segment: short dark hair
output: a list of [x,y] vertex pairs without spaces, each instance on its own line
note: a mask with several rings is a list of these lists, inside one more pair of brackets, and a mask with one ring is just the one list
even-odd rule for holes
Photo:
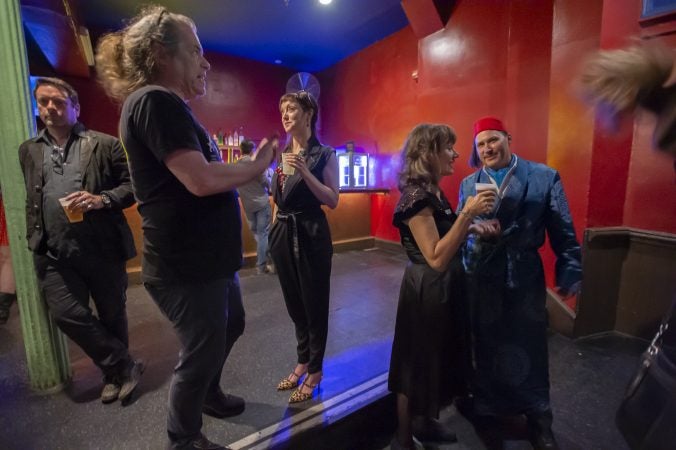
[[67,97],[71,100],[72,105],[79,105],[79,97],[77,92],[71,85],[64,81],[58,78],[50,77],[41,77],[37,78],[33,92],[33,97],[36,98],[36,92],[39,87],[45,85],[52,86],[66,93]]
[[319,107],[317,101],[309,92],[303,90],[293,93],[287,93],[280,98],[279,104],[280,112],[283,102],[292,101],[299,104],[304,112],[311,112],[311,118],[310,122],[311,132],[311,136],[316,136],[316,124],[318,119]]
[[247,155],[252,153],[254,147],[254,143],[252,141],[248,140],[243,140],[240,144],[240,149],[243,155]]

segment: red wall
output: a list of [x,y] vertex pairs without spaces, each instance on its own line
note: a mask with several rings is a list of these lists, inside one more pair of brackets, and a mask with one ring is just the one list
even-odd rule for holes
[[[605,132],[595,121],[594,112],[580,102],[574,90],[573,81],[586,54],[597,49],[626,45],[629,37],[639,34],[640,0],[565,0],[546,2],[533,0],[493,1],[459,0],[446,27],[420,40],[407,28],[348,58],[321,74],[323,115],[326,119],[325,141],[336,146],[350,139],[376,154],[378,184],[392,188],[389,195],[373,197],[371,216],[373,235],[383,239],[398,241],[398,232],[391,226],[392,210],[398,199],[396,188],[396,164],[399,151],[408,132],[420,122],[445,122],[456,128],[461,156],[455,175],[441,184],[452,203],[456,203],[458,184],[471,171],[465,164],[471,148],[471,124],[478,117],[488,114],[502,116],[513,137],[513,151],[526,158],[546,163],[561,172],[579,239],[585,228],[592,226],[627,226],[676,233],[676,194],[672,161],[650,149],[651,118],[645,113],[615,136]],[[550,286],[553,261],[551,251],[544,252]],[[672,35],[660,38],[673,48],[676,44]],[[417,83],[410,75],[417,70]]]
[[205,55],[212,67],[208,74],[206,95],[192,102],[191,106],[201,122],[212,134],[217,132],[220,127],[226,133],[242,126],[244,135],[257,141],[273,132],[283,135],[278,104],[280,97],[284,94],[287,80],[296,72],[289,69],[273,65],[216,53],[206,53]]
[[120,106],[110,100],[100,85],[92,78],[61,77],[75,88],[78,93],[80,101],[80,119],[88,128],[115,136],[119,135],[118,130]]
[[418,43],[411,29],[408,27],[319,74],[322,91],[320,100],[322,111],[323,130],[321,136],[322,140],[330,145],[338,146],[349,140],[354,140],[356,145],[375,155],[377,185],[393,188],[389,195],[372,195],[371,223],[372,234],[377,237],[390,240],[398,240],[398,232],[391,225],[393,209],[398,199],[396,187],[396,167],[399,151],[407,134],[420,120],[417,102],[419,88],[410,74],[417,68]]
[[[388,161],[398,161],[398,154],[408,133],[417,124],[423,122],[442,122],[452,125],[458,136],[457,149],[461,155],[452,178],[442,181],[442,187],[453,204],[457,202],[458,186],[463,177],[472,172],[466,163],[472,147],[471,125],[476,118],[489,114],[503,117],[512,134],[514,150],[524,157],[546,162],[549,83],[553,6],[547,2],[535,1],[520,2],[490,1],[480,2],[465,0],[458,2],[446,27],[418,41],[410,27],[402,30],[320,74],[323,92],[322,107],[330,127],[325,134],[332,144],[354,139],[358,145],[378,152],[377,162],[388,169],[388,175],[378,180],[386,187],[396,187],[396,167]],[[375,198],[371,214],[374,237],[398,241],[398,232],[391,225],[392,212],[398,198],[397,190],[392,189],[389,196]],[[410,75],[417,70],[417,83]],[[541,39],[532,39],[532,35],[545,36]]]

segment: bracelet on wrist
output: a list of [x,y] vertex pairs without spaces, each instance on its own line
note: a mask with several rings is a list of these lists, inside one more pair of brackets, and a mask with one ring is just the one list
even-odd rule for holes
[[459,213],[460,215],[464,215],[470,219],[471,220],[475,219],[473,218],[475,217],[465,211],[460,211]]

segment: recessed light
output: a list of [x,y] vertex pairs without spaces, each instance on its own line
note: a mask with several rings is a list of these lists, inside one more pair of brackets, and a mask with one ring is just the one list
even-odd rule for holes
[[282,60],[278,59],[277,58],[274,62],[276,63],[274,64],[281,64],[282,62]]
[[319,0],[319,3],[323,5],[328,5],[333,1],[331,0]]

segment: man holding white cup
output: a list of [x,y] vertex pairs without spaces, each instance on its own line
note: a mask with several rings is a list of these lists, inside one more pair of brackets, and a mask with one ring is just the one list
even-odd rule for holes
[[474,146],[469,164],[479,169],[463,180],[460,190],[459,208],[463,207],[466,199],[482,190],[490,189],[497,192],[498,199],[490,219],[499,221],[502,232],[497,241],[487,241],[475,236],[468,238],[463,254],[464,264],[469,276],[469,300],[471,307],[475,363],[473,384],[474,414],[490,427],[498,415],[526,414],[532,444],[537,449],[558,449],[551,427],[553,418],[549,398],[546,292],[543,266],[538,251],[545,241],[545,231],[556,255],[556,279],[561,295],[574,295],[579,289],[581,278],[581,255],[567,201],[558,172],[545,165],[518,158],[510,149],[511,137],[501,121],[494,117],[485,117],[474,123]]

